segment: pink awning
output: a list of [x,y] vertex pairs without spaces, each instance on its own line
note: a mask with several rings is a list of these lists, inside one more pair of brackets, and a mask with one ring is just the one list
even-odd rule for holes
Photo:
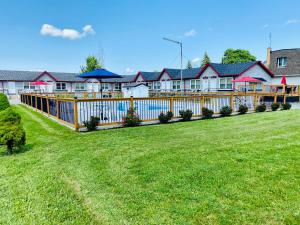
[[43,81],[38,81],[34,82],[31,82],[31,85],[48,85],[48,83]]
[[257,83],[261,83],[262,81],[258,79],[248,76],[246,76],[232,81],[233,82],[248,82]]

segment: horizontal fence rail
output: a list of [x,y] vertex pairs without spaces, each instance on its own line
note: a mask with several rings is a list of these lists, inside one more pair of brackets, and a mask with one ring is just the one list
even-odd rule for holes
[[[89,121],[92,116],[100,118],[99,126],[117,124],[121,124],[129,109],[134,108],[142,121],[152,121],[157,120],[160,113],[166,113],[169,111],[173,112],[175,118],[180,116],[180,110],[190,110],[193,112],[193,116],[198,117],[202,116],[202,107],[210,109],[217,115],[224,106],[230,106],[234,112],[238,111],[240,105],[246,105],[250,111],[254,111],[257,105],[264,103],[269,106],[274,102],[280,102],[285,103],[288,98],[295,98],[295,96],[279,95],[281,94],[252,93],[210,94],[194,96],[157,97],[147,98],[96,98],[90,99],[62,98],[44,95],[30,94],[21,94],[21,102],[77,130],[81,128],[85,127],[84,122]],[[299,102],[299,96],[296,97]]]

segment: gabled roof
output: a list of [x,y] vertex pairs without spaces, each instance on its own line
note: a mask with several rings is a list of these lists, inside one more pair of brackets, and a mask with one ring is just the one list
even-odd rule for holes
[[210,63],[208,64],[204,67],[202,69],[198,75],[198,77],[200,77],[208,67],[212,68],[217,74],[219,77],[228,76],[239,76],[256,65],[258,65],[267,73],[272,77],[275,75],[260,61],[253,61],[251,62],[242,63],[230,64]]
[[31,81],[40,74],[43,72],[31,71],[22,71],[4,70],[0,70],[0,81]]
[[[175,69],[165,68],[161,73],[158,79],[160,79],[162,75],[166,72],[169,76],[171,79],[176,80],[181,79],[181,70],[179,69]],[[183,69],[182,74],[183,79],[192,79],[196,78],[199,73],[201,70],[201,68],[193,68],[191,69]]]
[[160,72],[149,72],[141,71],[137,73],[136,80],[138,76],[141,75],[144,80],[144,81],[148,82],[146,81],[154,81],[158,80],[159,75],[160,77]]
[[120,75],[124,77],[120,78],[115,78],[103,79],[102,82],[107,83],[120,83],[125,82],[123,83],[132,82],[135,80],[136,75]]
[[124,88],[128,88],[137,87],[142,85],[148,87],[146,84],[142,83],[131,83],[133,84],[128,84],[123,86]]

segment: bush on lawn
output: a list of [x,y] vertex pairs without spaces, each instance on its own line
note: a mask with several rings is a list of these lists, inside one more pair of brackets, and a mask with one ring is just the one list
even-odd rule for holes
[[161,124],[162,123],[168,123],[170,119],[171,120],[173,116],[173,113],[169,111],[165,114],[162,112],[160,114],[158,117],[158,118]]
[[190,121],[192,117],[193,113],[192,111],[188,109],[189,110],[180,110],[179,112],[180,116],[182,119],[182,121]]
[[212,118],[213,114],[214,114],[213,110],[211,110],[207,108],[203,107],[202,110],[202,116],[204,119],[208,119]]
[[272,103],[271,106],[271,110],[273,111],[277,111],[278,110],[280,106],[279,103]]
[[2,93],[0,93],[0,111],[2,111],[8,108],[9,106],[10,108],[10,105],[8,99],[6,95]]
[[88,131],[95,131],[97,127],[100,120],[100,118],[98,117],[91,116],[89,121],[85,121],[83,122],[86,127]]
[[245,105],[240,105],[238,110],[239,114],[246,114],[248,111],[248,107]]
[[282,110],[290,110],[291,108],[291,104],[290,103],[286,103],[281,105]]
[[139,126],[141,122],[141,121],[138,114],[136,113],[134,108],[130,108],[127,112],[127,114],[123,119],[123,126],[126,127],[132,127]]
[[26,139],[26,135],[24,130],[21,125],[21,119],[20,115],[10,108],[7,108],[7,109],[0,112],[0,144],[2,145],[6,145],[8,154],[12,154],[14,148],[18,148],[25,145]]
[[257,112],[262,112],[266,111],[266,106],[263,102],[263,104],[258,105],[255,110]]
[[230,106],[225,106],[221,108],[220,112],[221,116],[226,117],[226,116],[230,116],[233,110],[232,109]]

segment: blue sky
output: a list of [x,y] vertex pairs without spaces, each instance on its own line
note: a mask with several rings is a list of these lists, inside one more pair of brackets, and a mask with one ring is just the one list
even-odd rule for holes
[[[247,49],[260,60],[265,60],[267,48],[269,44],[268,36],[272,31],[272,49],[291,48],[299,47],[300,33],[300,1],[285,0],[241,1],[236,0],[218,1],[196,1],[188,0],[182,1],[160,0],[88,1],[66,1],[45,0],[41,1],[2,0],[0,4],[0,69],[61,71],[66,72],[78,72],[87,55],[92,54],[103,57],[105,67],[110,70],[122,74],[135,73],[140,70],[147,71],[160,70],[165,67],[180,67],[179,48],[175,45],[162,40],[162,36],[183,41],[184,49],[184,67],[188,59],[193,60],[195,66],[201,63],[197,61],[207,51],[213,62],[219,62],[226,48],[240,48]],[[81,30],[85,27],[85,31]]]

